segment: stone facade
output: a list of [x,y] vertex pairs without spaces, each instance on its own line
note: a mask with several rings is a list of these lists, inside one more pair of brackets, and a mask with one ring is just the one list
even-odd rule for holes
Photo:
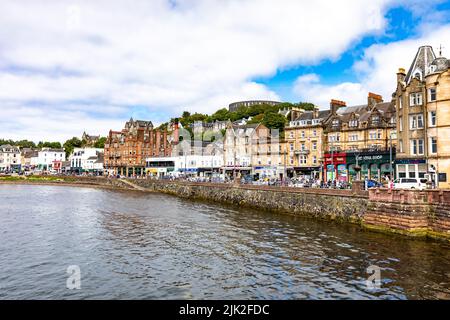
[[368,228],[386,230],[413,235],[436,237],[450,239],[450,190],[430,190],[422,191],[400,190],[378,190],[369,190],[369,203],[367,211],[364,216],[364,223]]
[[254,124],[239,126],[234,125],[230,122],[225,133],[224,148],[224,172],[230,176],[234,174],[240,174],[242,175],[253,174],[260,177],[280,178],[284,177],[285,165],[287,161],[285,141],[262,124]]
[[429,176],[439,188],[450,188],[450,81],[449,60],[443,57],[436,57],[431,46],[422,46],[418,51],[407,74],[402,67],[397,74],[397,87],[394,97],[396,103],[398,130],[397,178],[422,178]]
[[172,150],[172,145],[168,139],[169,135],[167,129],[162,130],[154,129],[153,124],[149,121],[132,120],[132,118],[125,124],[125,128],[121,131],[110,131],[105,144],[105,149],[104,168],[110,174],[128,176],[140,176],[145,175],[146,158],[151,157],[170,157]]
[[287,164],[289,168],[289,176],[302,175],[307,175],[316,178],[320,178],[321,168],[320,164],[323,158],[323,153],[324,139],[322,123],[328,117],[330,110],[321,111],[317,108],[312,111],[297,110],[291,112],[291,120],[289,124],[285,129],[286,148],[288,156]]
[[253,100],[249,101],[242,101],[231,103],[229,106],[229,111],[232,112],[236,111],[237,110],[241,107],[250,107],[256,105],[277,105],[281,103],[281,102],[274,101],[260,100]]

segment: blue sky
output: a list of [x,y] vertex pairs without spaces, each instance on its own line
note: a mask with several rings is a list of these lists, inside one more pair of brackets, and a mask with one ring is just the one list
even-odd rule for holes
[[[355,62],[360,60],[365,50],[375,44],[386,44],[400,41],[418,36],[421,32],[418,29],[424,21],[424,17],[420,14],[414,13],[405,6],[395,6],[387,11],[385,15],[387,22],[385,31],[380,34],[370,34],[361,38],[356,41],[336,60],[325,59],[314,65],[307,66],[299,65],[291,68],[278,70],[274,76],[257,78],[253,79],[257,82],[265,85],[272,89],[285,101],[297,102],[298,98],[291,90],[293,82],[300,76],[313,73],[319,75],[323,84],[328,85],[336,85],[345,81],[354,82],[359,80],[357,75],[352,69]],[[440,3],[436,3],[428,8],[432,12],[441,12],[445,17],[437,23],[442,24],[450,23],[450,1],[444,1]],[[436,52],[438,55],[438,45],[433,42]],[[415,52],[411,52],[410,58],[414,56]]]
[[316,0],[177,0],[135,0],[132,7],[122,0],[74,0],[69,4],[55,0],[23,2],[1,1],[0,6],[0,138],[64,141],[85,131],[105,136],[110,129],[119,130],[130,117],[153,121],[156,125],[179,115],[184,111],[211,113],[235,101],[253,99],[312,102],[325,109],[331,99],[345,100],[349,105],[364,103],[369,91],[381,94],[387,101],[395,87],[395,74],[399,67],[408,68],[419,45],[433,45],[437,54],[440,43],[444,46],[444,55],[450,56],[450,1],[434,0],[344,0],[338,1]]

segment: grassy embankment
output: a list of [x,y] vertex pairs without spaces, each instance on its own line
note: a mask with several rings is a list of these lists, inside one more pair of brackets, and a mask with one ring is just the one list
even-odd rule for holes
[[76,181],[76,179],[72,177],[66,177],[40,176],[0,176],[0,183],[1,181],[12,182],[24,182],[22,181],[31,182],[72,182]]

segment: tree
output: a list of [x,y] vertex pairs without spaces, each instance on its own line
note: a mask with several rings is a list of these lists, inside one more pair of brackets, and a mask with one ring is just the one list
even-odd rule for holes
[[73,137],[73,138],[66,141],[63,146],[64,146],[66,154],[66,156],[69,156],[74,150],[74,148],[79,148],[82,146],[82,142],[79,138],[75,137]]
[[264,114],[259,114],[255,116],[249,121],[248,120],[248,124],[257,124],[262,122],[264,118]]
[[39,148],[46,148],[57,149],[61,149],[62,147],[60,142],[44,142],[40,141],[37,146]]
[[270,129],[278,129],[281,131],[279,132],[284,131],[284,128],[286,124],[287,120],[283,115],[273,112],[266,112],[263,117],[262,124],[263,124]]
[[94,144],[94,147],[97,148],[103,149],[107,138],[105,137],[100,137],[98,141]]
[[15,142],[15,145],[20,147],[23,148],[35,148],[36,146],[34,142],[32,141],[24,140],[19,141]]
[[314,110],[315,106],[314,104],[306,102],[299,102],[296,106],[307,111],[310,111]]
[[182,118],[189,118],[191,114],[189,113],[191,112],[185,111],[182,113]]
[[223,108],[218,110],[212,115],[212,120],[215,121],[225,121],[229,119],[230,117],[230,113],[227,108]]

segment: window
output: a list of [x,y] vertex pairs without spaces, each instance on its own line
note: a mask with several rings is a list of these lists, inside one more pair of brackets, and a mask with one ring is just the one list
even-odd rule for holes
[[437,88],[430,88],[428,91],[428,97],[429,97],[428,101],[431,102],[435,101],[437,100],[436,89]]
[[372,126],[373,125],[379,125],[380,121],[380,118],[377,114],[375,117],[374,115],[371,119]]
[[294,138],[294,132],[292,131],[290,131],[289,136],[290,138]]
[[422,105],[422,93],[411,93],[410,96],[410,106]]
[[430,140],[430,153],[435,154],[437,153],[437,138],[435,137],[431,137]]
[[352,120],[350,121],[349,122],[349,127],[357,127],[358,125],[358,121],[356,120]]
[[294,151],[294,145],[292,142],[290,145],[290,151]]
[[303,151],[307,150],[306,149],[305,143],[302,143],[301,146],[301,150]]
[[399,147],[399,152],[402,153],[403,153],[403,141],[401,140],[398,141]]
[[349,140],[352,141],[358,141],[359,139],[359,138],[358,134],[353,134],[349,136]]
[[301,138],[305,138],[305,131],[301,131]]
[[317,130],[313,130],[313,136],[316,137],[317,135]]
[[302,164],[306,164],[307,162],[307,157],[303,155],[299,157],[301,158],[299,160],[301,165]]
[[374,140],[381,139],[381,130],[374,130],[369,132],[369,138],[370,140]]
[[422,139],[412,139],[411,142],[410,146],[411,150],[411,154],[416,155],[423,155],[424,153],[424,140]]
[[333,120],[332,123],[332,128],[338,128],[339,126],[339,120]]
[[402,132],[403,130],[403,118],[401,117],[399,117],[399,131]]
[[313,164],[317,164],[317,156],[313,156],[312,159]]
[[423,114],[418,114],[414,115],[411,115],[410,118],[410,129],[423,129],[424,125],[423,116]]
[[429,126],[433,127],[436,126],[436,111],[430,111],[429,114]]
[[403,105],[403,98],[404,97],[400,96],[398,102],[399,100],[399,109],[402,109]]
[[317,143],[318,142],[314,141],[312,143],[312,150],[317,150]]
[[335,134],[329,135],[328,140],[330,142],[340,141],[340,133]]

